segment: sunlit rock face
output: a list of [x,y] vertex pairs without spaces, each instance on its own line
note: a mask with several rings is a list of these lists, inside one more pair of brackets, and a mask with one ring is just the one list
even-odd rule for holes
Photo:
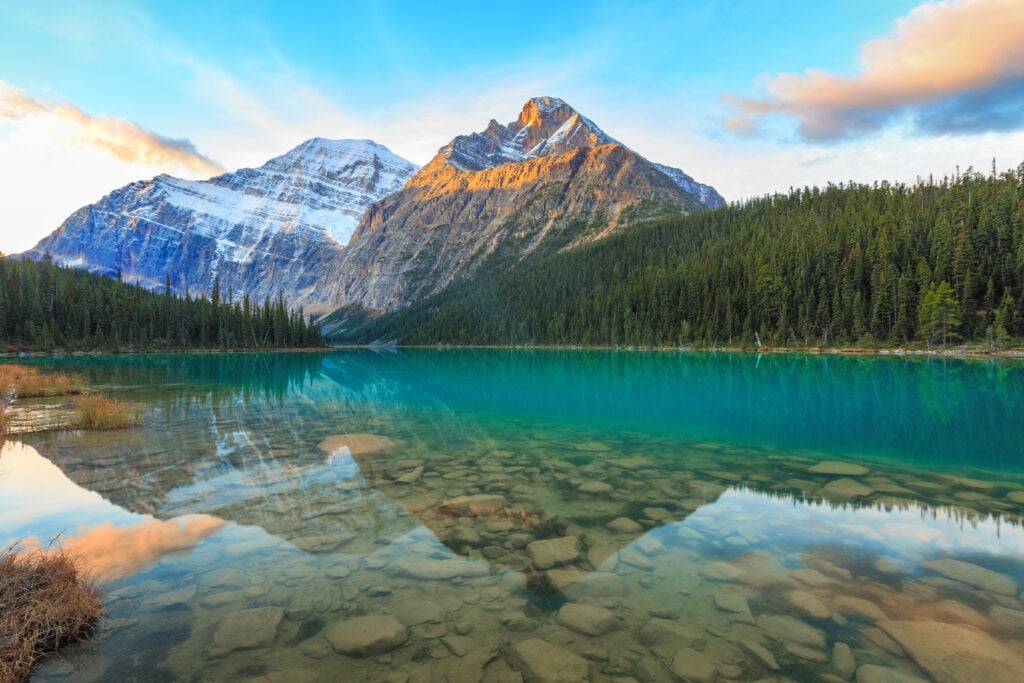
[[167,277],[175,292],[210,293],[218,277],[222,293],[259,299],[281,295],[293,306],[314,302],[320,278],[348,241],[358,221],[372,203],[398,190],[415,171],[416,166],[370,140],[329,140],[316,137],[257,168],[249,168],[202,181],[188,181],[165,175],[123,186],[92,205],[81,208],[26,255],[37,260],[49,253],[55,262],[121,278],[152,288],[163,288]]
[[725,202],[712,187],[699,184],[681,170],[654,164],[607,135],[595,124],[560,99],[544,97],[529,100],[516,120],[505,126],[492,120],[484,131],[455,137],[397,193],[372,206],[359,225],[339,267],[331,299],[340,304],[358,304],[374,310],[396,310],[440,290],[458,278],[473,273],[489,259],[511,264],[538,250],[568,248],[591,241],[655,215],[676,214],[720,206]]

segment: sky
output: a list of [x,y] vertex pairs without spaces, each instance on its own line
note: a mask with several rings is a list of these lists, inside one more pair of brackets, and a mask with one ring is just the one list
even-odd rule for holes
[[678,167],[733,201],[829,182],[909,181],[968,169],[1015,168],[1024,160],[1024,0],[866,0],[824,3],[819,0],[583,1],[498,3],[397,0],[194,2],[0,0],[0,252],[15,253],[31,247],[77,209],[130,182],[163,173],[195,179],[262,163],[311,137],[372,139],[422,165],[455,135],[482,130],[490,119],[511,122],[530,96],[559,96],[617,139],[652,160]]

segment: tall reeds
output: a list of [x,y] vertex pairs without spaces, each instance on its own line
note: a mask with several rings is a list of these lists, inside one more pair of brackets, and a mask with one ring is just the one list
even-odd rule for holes
[[[0,435],[9,433],[12,421],[9,409],[16,399],[46,397],[76,396],[84,393],[84,382],[80,375],[61,372],[43,372],[31,367],[0,364]],[[55,428],[116,429],[137,425],[141,422],[142,407],[137,404],[109,399],[99,394],[91,394],[75,398],[74,404],[75,419],[55,424]]]
[[71,395],[83,393],[84,388],[83,378],[79,375],[60,372],[51,372],[43,373],[34,368],[25,366],[0,364],[0,392],[14,391],[17,398],[50,397]]
[[75,406],[77,427],[84,429],[100,430],[119,429],[137,425],[141,422],[142,412],[141,405],[113,400],[98,394],[83,396],[75,400]]

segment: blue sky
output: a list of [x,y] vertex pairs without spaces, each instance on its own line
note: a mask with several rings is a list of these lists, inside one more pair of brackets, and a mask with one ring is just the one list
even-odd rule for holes
[[[261,163],[310,137],[369,137],[422,164],[454,135],[483,129],[491,117],[507,123],[531,95],[553,95],[566,100],[613,136],[655,161],[678,166],[733,200],[827,181],[890,179],[912,181],[919,175],[952,173],[957,165],[987,168],[995,155],[1003,168],[1024,162],[1024,55],[1015,51],[1023,28],[1019,0],[959,0],[938,4],[894,0],[849,2],[477,2],[78,2],[8,3],[0,14],[0,186],[11,190],[0,195],[0,252],[26,249],[77,208],[132,180],[166,172],[191,178]],[[956,32],[987,31],[986,42],[960,41]],[[966,62],[979,68],[958,76],[953,65]]]

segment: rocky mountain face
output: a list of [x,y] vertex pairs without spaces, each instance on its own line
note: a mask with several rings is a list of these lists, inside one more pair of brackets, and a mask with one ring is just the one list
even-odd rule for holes
[[247,294],[258,300],[281,293],[292,306],[319,301],[323,274],[332,271],[356,225],[371,204],[399,190],[418,167],[370,140],[329,140],[315,137],[258,168],[243,169],[204,181],[183,180],[164,175],[129,184],[71,215],[57,230],[24,255],[38,259],[48,252],[56,262],[110,275],[120,272],[125,280],[156,288],[163,287],[167,275],[175,291],[209,292],[218,277],[223,293]]
[[599,238],[616,229],[659,214],[695,211],[725,203],[712,187],[698,183],[680,170],[652,163],[607,135],[588,119],[558,98],[534,98],[526,103],[517,120],[505,126],[492,120],[484,131],[454,138],[398,192],[369,207],[327,286],[334,291],[325,292],[335,305],[356,304],[372,310],[396,310],[444,288],[457,277],[468,275],[492,258],[513,262],[541,248],[565,248]]

